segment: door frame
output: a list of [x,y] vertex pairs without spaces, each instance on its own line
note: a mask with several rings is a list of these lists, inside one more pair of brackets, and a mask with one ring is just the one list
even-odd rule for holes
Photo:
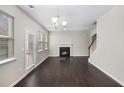
[[[34,31],[29,30],[25,30],[25,67],[26,71],[29,70],[35,66],[36,62],[36,37],[35,33],[32,32]],[[34,47],[33,51],[34,55],[33,53],[33,64],[29,66],[28,65],[28,60],[27,55],[28,57],[27,53],[28,45],[28,35],[31,34],[34,36],[33,39],[34,44],[33,45],[33,49]]]

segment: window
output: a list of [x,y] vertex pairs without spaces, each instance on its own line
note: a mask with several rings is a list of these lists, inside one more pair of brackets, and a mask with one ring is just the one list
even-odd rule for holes
[[37,46],[38,52],[40,52],[48,49],[48,34],[43,34],[40,30],[38,34],[39,36],[38,37]]
[[48,48],[48,34],[46,34],[44,40],[44,50],[47,50]]
[[10,58],[14,56],[14,28],[13,30],[14,23],[13,25],[14,20],[12,16],[2,11],[0,11],[0,61]]
[[43,50],[43,34],[39,31],[38,44],[38,52],[44,51]]

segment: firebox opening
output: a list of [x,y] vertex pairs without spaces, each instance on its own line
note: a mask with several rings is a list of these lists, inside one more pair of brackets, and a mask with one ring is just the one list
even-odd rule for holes
[[60,47],[59,49],[60,51],[59,50],[60,57],[70,57],[70,47]]

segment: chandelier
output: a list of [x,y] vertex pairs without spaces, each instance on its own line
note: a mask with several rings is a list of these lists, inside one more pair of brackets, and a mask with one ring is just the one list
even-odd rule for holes
[[61,30],[61,28],[60,30],[61,26],[64,31],[67,30],[67,21],[64,20],[60,22],[59,10],[58,13],[57,11],[58,15],[51,18],[53,26],[56,32],[57,31]]

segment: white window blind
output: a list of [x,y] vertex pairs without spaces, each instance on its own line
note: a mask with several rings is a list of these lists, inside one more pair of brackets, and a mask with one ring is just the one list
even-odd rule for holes
[[14,35],[13,26],[13,22],[14,20],[12,16],[2,11],[0,11],[0,61],[7,59],[14,56],[14,36],[13,33]]
[[38,44],[37,46],[38,48],[38,52],[44,51],[43,50],[43,35],[41,31],[40,30],[38,34],[39,34],[38,40]]
[[44,46],[44,49],[47,50],[48,48],[48,34],[45,34]]
[[4,14],[0,14],[0,35],[8,36],[8,17],[5,15]]

